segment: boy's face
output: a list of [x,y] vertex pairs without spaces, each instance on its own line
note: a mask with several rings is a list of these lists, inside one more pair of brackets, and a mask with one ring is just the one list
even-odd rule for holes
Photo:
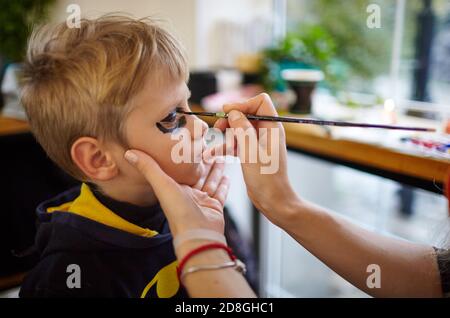
[[[175,113],[175,109],[189,110],[187,99],[191,96],[185,81],[175,81],[163,84],[155,84],[156,81],[149,79],[141,90],[133,100],[133,107],[125,123],[125,133],[130,149],[137,149],[145,152],[155,159],[162,169],[177,182],[181,184],[194,185],[204,172],[205,167],[201,157],[191,163],[175,163],[171,156],[172,148],[180,141],[170,138],[179,131],[176,127],[183,127],[189,131],[192,153],[194,149],[194,143],[203,150],[205,146],[204,137],[208,126],[196,116],[180,114]],[[148,185],[144,177],[126,162],[122,158],[119,162],[119,168],[122,175],[137,183]],[[194,123],[197,127],[196,136],[194,133]],[[201,151],[197,154],[201,156]]]

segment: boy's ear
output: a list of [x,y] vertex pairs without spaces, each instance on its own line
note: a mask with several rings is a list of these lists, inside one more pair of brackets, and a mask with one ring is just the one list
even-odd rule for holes
[[71,158],[78,167],[89,179],[101,181],[106,181],[115,177],[118,173],[118,167],[113,158],[110,152],[106,150],[103,146],[97,139],[90,137],[79,137],[73,144],[71,148]]

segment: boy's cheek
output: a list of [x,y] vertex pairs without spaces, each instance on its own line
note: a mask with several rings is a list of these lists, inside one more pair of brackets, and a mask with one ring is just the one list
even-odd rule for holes
[[188,185],[192,185],[196,184],[199,178],[201,177],[205,170],[204,164],[202,160],[201,155],[202,151],[199,152],[199,157],[194,158],[195,153],[194,148],[194,143],[191,144],[191,156],[189,156],[193,162],[180,162],[180,158],[176,158],[179,160],[174,160],[172,157],[172,147],[175,146],[176,142],[173,142],[170,148],[166,153],[166,157],[165,159],[168,167],[168,171],[166,171],[173,179],[179,183]]
[[[189,163],[188,162],[178,163],[172,157],[172,151],[179,141],[171,139],[170,134],[167,134],[162,136],[156,136],[153,138],[148,138],[142,139],[142,137],[133,139],[137,141],[133,146],[145,152],[153,158],[167,174],[177,182],[181,184],[194,185],[202,175],[205,169],[203,163],[201,162]],[[136,178],[134,174],[129,177]],[[193,143],[191,149],[193,152]]]

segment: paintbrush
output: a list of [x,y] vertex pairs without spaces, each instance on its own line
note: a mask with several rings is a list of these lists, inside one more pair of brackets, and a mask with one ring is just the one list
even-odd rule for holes
[[[377,124],[358,123],[339,121],[322,120],[306,118],[285,117],[269,116],[261,116],[257,115],[245,114],[246,118],[250,120],[271,121],[280,122],[295,123],[328,126],[351,127],[372,128],[413,131],[434,132],[437,130],[433,128],[413,127]],[[228,114],[224,112],[192,112],[177,110],[177,112],[189,115],[205,116],[212,117],[223,118],[227,118]]]

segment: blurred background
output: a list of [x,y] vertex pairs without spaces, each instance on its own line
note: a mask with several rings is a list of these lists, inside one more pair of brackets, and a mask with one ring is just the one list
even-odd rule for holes
[[[74,21],[76,14],[91,18],[113,12],[124,12],[137,17],[150,16],[165,20],[165,25],[181,39],[187,50],[191,72],[189,86],[192,92],[191,108],[216,111],[226,102],[241,100],[263,91],[268,91],[281,114],[326,119],[423,126],[437,128],[435,135],[354,128],[346,129],[306,126],[298,127],[286,126],[288,140],[290,179],[300,195],[375,231],[418,242],[439,245],[448,216],[448,203],[443,193],[450,161],[449,115],[450,103],[450,0],[349,0],[344,2],[336,0],[81,0],[76,1],[56,0],[0,0],[1,115],[0,120],[1,169],[0,210],[2,217],[0,231],[0,295],[15,297],[22,277],[37,261],[25,253],[32,244],[35,232],[34,207],[41,201],[77,183],[51,164],[29,133],[25,115],[20,104],[20,70],[29,33],[35,23]],[[253,252],[259,264],[259,295],[272,297],[368,297],[347,283],[254,210],[246,195],[239,164],[233,163],[227,168],[232,181],[228,205],[242,235],[254,244]]]

